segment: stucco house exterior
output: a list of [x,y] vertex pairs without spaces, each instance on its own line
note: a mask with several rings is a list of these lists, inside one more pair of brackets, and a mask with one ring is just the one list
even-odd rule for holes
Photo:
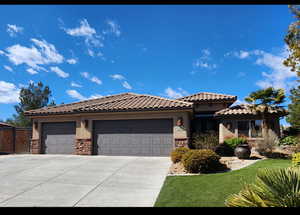
[[[237,96],[204,92],[176,99],[169,99],[156,96],[131,93],[125,93],[72,103],[42,108],[25,112],[25,115],[33,120],[31,147],[31,153],[36,154],[44,153],[51,154],[108,155],[162,156],[168,156],[172,149],[182,146],[188,146],[193,132],[203,133],[212,132],[218,133],[220,144],[228,134],[237,136],[242,132],[244,136],[247,132],[242,129],[240,120],[250,123],[254,120],[256,127],[262,127],[259,123],[260,116],[255,113],[243,115],[243,106],[230,106],[237,100]],[[279,118],[287,113],[281,110],[269,116],[274,124],[272,128],[277,132],[279,125]],[[252,134],[249,126],[248,130],[249,138],[253,139]]]

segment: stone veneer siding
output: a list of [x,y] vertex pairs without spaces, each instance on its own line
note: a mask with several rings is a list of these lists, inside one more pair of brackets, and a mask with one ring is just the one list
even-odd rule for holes
[[75,154],[80,155],[92,155],[92,140],[90,139],[76,139],[75,150]]

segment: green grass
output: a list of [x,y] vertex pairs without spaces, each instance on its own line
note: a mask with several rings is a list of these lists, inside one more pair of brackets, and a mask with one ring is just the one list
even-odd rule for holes
[[291,166],[291,160],[275,159],[260,160],[254,164],[242,169],[225,173],[211,174],[205,174],[197,176],[168,176],[165,181],[162,189],[155,203],[155,207],[224,207],[224,201],[230,194],[237,193],[242,189],[244,184],[252,183],[255,179],[256,173],[259,168],[275,168]]

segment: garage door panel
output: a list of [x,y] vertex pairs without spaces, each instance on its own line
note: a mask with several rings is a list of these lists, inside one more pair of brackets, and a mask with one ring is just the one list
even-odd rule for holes
[[173,144],[173,123],[171,119],[157,119],[153,120],[112,120],[94,121],[94,140],[98,154],[105,155],[120,155],[153,156],[168,156],[172,148]]
[[42,126],[42,142],[44,150],[44,153],[49,154],[73,154],[75,150],[74,143],[75,145],[75,140],[76,126],[75,122],[63,122],[59,123],[43,123]]

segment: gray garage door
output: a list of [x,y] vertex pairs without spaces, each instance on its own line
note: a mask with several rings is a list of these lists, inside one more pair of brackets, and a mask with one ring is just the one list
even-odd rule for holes
[[73,154],[75,150],[74,147],[75,141],[76,127],[76,123],[74,122],[62,122],[58,123],[43,123],[42,126],[42,151],[47,154]]
[[169,156],[173,143],[173,123],[172,119],[152,119],[150,120],[108,120],[94,121],[94,152],[101,155],[121,155],[144,156]]

